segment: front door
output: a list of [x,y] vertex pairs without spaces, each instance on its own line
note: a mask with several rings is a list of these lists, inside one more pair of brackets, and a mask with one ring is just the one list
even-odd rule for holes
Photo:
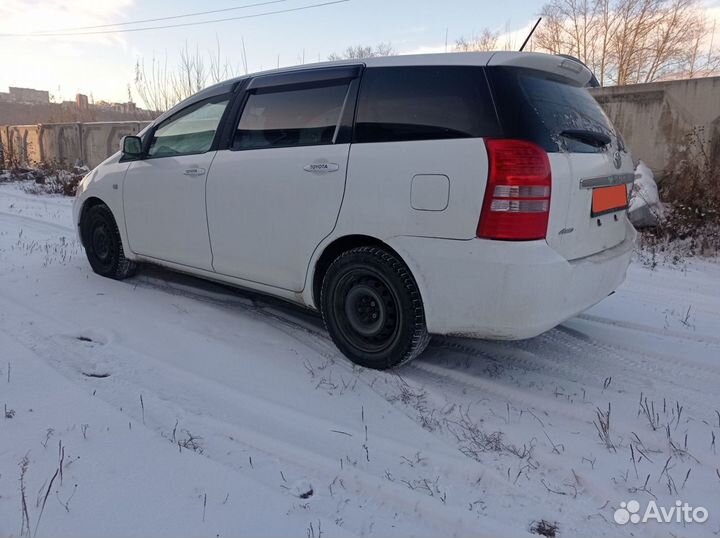
[[289,81],[275,74],[273,84],[262,84],[263,76],[249,84],[247,100],[229,149],[217,153],[208,181],[207,194],[208,220],[212,245],[214,270],[219,273],[294,291],[302,291],[310,258],[315,248],[334,228],[343,198],[349,149],[349,130],[342,127],[351,123],[357,83],[355,70],[350,76],[346,67],[335,79],[325,73],[322,81],[309,81],[305,78],[300,84],[293,84],[293,75],[288,75]]
[[200,269],[212,270],[212,258],[208,233],[205,199],[206,183],[216,152],[211,150],[216,131],[229,99],[224,96],[194,104],[160,124],[154,133],[145,158],[130,164],[124,183],[123,194],[125,218],[130,249],[137,254]]

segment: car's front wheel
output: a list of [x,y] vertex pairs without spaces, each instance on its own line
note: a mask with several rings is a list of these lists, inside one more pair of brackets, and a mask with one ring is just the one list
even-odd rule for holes
[[424,350],[429,342],[422,301],[416,282],[405,264],[393,253],[383,247],[357,247],[340,255],[329,267],[324,277],[321,293],[321,309],[324,321],[332,339],[340,350],[354,362],[362,366],[377,369],[391,368],[412,360]]
[[132,275],[136,268],[136,264],[125,257],[119,230],[111,211],[105,204],[97,204],[86,210],[81,221],[81,230],[83,242],[88,260],[94,272],[106,277],[121,280]]

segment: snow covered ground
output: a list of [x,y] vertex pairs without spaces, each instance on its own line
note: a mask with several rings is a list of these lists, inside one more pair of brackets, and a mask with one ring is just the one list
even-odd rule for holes
[[[683,268],[632,266],[625,286],[595,308],[532,340],[508,343],[436,338],[424,357],[396,371],[380,373],[354,367],[335,350],[316,316],[279,302],[150,267],[121,283],[93,275],[72,230],[69,198],[26,195],[14,184],[0,188],[0,407],[0,537],[32,534],[41,537],[218,536],[524,536],[557,525],[557,536],[707,536],[720,533],[720,390],[720,264],[695,260]],[[643,508],[651,499],[670,509],[677,499],[710,511],[707,523],[618,525],[612,517],[623,501],[638,500]]]

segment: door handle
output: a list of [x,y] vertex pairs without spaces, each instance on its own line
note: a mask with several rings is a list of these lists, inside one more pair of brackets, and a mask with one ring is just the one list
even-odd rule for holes
[[206,170],[203,168],[189,168],[184,171],[184,175],[189,176],[201,176],[205,174]]

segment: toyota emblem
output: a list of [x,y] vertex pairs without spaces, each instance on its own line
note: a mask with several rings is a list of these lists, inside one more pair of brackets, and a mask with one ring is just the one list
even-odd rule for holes
[[616,169],[620,169],[622,164],[622,156],[620,152],[616,151],[614,154],[613,159],[614,165]]

